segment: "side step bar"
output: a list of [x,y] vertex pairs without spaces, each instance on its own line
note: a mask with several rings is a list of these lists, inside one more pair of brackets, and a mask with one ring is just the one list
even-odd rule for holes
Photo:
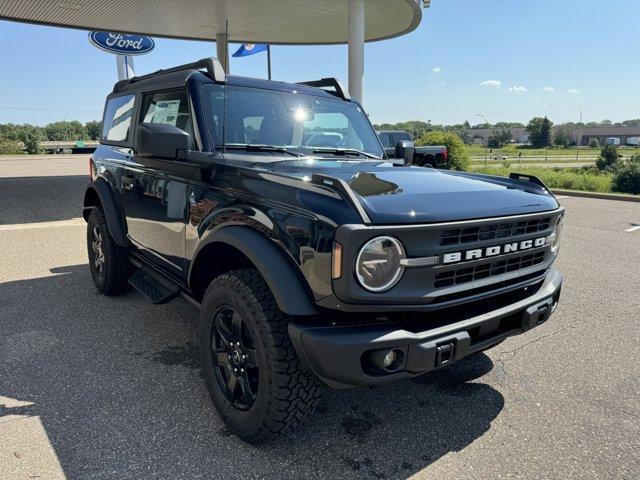
[[169,302],[179,295],[181,291],[178,287],[154,272],[149,268],[142,266],[127,280],[129,284],[154,304],[163,304]]

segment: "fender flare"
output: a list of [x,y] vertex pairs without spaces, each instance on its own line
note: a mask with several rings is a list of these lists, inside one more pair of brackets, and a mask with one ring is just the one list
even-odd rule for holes
[[97,196],[106,218],[109,231],[116,244],[122,247],[128,246],[124,232],[123,227],[113,193],[112,189],[108,182],[100,178],[89,184],[85,192],[83,206],[83,217],[88,220],[91,210],[97,206],[92,200],[93,195]]
[[[318,314],[307,288],[305,278],[279,248],[268,238],[251,227],[234,225],[220,228],[212,233],[197,249],[193,258],[197,261],[198,253],[206,246],[212,243],[222,243],[234,247],[247,257],[257,269],[269,287],[280,310],[287,315],[298,316],[306,316]],[[191,285],[194,260],[189,269],[189,284]]]

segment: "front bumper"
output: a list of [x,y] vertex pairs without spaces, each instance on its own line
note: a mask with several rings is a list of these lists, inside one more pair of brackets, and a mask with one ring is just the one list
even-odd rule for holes
[[[558,271],[551,269],[547,274],[540,288],[532,295],[514,303],[489,312],[420,331],[410,331],[395,323],[387,321],[353,325],[339,325],[329,322],[312,324],[296,321],[289,323],[289,333],[298,355],[305,366],[314,372],[321,381],[333,388],[344,388],[358,386],[372,386],[419,375],[454,362],[468,355],[485,349],[511,336],[523,333],[545,322],[554,310],[559,299],[563,276]],[[383,371],[371,363],[373,358],[391,349],[395,349],[400,359],[392,371]]]

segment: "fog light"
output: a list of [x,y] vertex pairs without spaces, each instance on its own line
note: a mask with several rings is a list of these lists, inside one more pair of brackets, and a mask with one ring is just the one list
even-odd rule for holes
[[364,364],[365,368],[369,368],[377,372],[386,373],[394,373],[404,366],[405,353],[402,348],[393,348],[391,349],[383,349],[367,352],[364,358]]
[[389,350],[391,351],[387,352],[384,358],[383,363],[384,367],[387,368],[391,367],[396,361],[398,356],[395,350]]

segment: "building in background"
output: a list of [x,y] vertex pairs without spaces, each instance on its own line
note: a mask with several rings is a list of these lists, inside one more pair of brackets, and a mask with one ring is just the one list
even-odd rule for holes
[[[634,140],[628,141],[628,139],[634,139],[640,136],[640,126],[636,127],[620,127],[612,126],[590,127],[580,127],[576,126],[571,129],[570,140],[573,145],[577,144],[583,146],[587,146],[594,140],[598,141],[598,145],[604,145],[607,138],[620,138],[620,145],[635,144]],[[485,145],[490,137],[496,133],[505,130],[500,128],[478,128],[469,130],[466,135],[465,142],[470,144]],[[520,144],[525,144],[529,142],[529,136],[524,127],[514,127],[509,129],[513,143]]]

